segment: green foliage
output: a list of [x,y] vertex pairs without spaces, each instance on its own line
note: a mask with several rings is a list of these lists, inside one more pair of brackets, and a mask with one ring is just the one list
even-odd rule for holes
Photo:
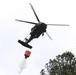
[[56,56],[56,58],[52,60],[50,59],[49,63],[46,63],[45,68],[46,69],[42,69],[40,73],[42,75],[76,75],[76,59],[72,53],[68,51],[69,52],[66,52],[61,55]]

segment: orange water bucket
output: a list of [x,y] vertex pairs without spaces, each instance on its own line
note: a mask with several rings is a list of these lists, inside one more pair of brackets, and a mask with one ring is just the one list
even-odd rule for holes
[[28,50],[27,49],[24,55],[27,59],[30,55],[32,53]]

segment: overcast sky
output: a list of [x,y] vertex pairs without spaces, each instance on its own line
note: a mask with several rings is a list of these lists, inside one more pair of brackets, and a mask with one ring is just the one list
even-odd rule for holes
[[24,74],[31,75],[40,75],[40,71],[45,68],[45,64],[49,62],[49,59],[54,59],[58,54],[62,54],[63,52],[70,51],[75,55],[76,53],[76,18],[76,4],[75,0],[1,0],[0,3],[0,75],[19,75],[18,70],[19,72],[19,64],[24,57],[24,52],[29,48],[24,47],[17,42],[19,38],[20,39],[23,40],[30,32],[30,30],[34,25],[29,24],[25,23],[23,23],[15,21],[15,19],[21,19],[23,20],[37,22],[36,18],[33,12],[28,3],[32,3],[33,6],[40,20],[41,21],[46,23],[47,24],[62,24],[67,24],[71,25],[69,27],[65,26],[49,26],[47,27],[47,31],[49,34],[53,39],[54,40],[50,40],[48,36],[46,34],[43,36],[38,37],[40,38],[33,40],[30,44],[34,47],[29,51],[31,51],[31,55],[27,60],[27,66],[25,70],[20,74],[22,75],[26,75]]

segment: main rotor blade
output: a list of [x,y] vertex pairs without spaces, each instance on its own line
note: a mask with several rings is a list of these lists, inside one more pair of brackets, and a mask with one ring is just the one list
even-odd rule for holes
[[29,3],[33,11],[38,22],[40,22],[40,21],[33,7],[31,3]]
[[46,33],[51,40],[53,40],[50,35],[46,32]]
[[69,26],[69,24],[46,24],[49,25],[60,26]]
[[36,23],[27,21],[21,20],[16,19],[16,21],[28,23],[33,24],[38,24]]

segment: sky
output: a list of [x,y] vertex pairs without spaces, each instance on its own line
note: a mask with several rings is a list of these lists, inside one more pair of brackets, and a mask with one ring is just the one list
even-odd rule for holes
[[[0,74],[5,75],[23,75],[28,74],[26,75],[31,75],[35,74],[36,75],[40,75],[40,71],[45,68],[45,64],[49,62],[49,59],[54,59],[58,54],[62,54],[63,52],[70,51],[75,55],[76,53],[76,33],[75,35],[76,29],[75,30],[76,26],[76,1],[74,0],[39,0],[1,0],[0,3]],[[30,29],[34,26],[33,25],[25,23],[23,23],[15,21],[15,19],[19,19],[28,21],[37,22],[36,18],[33,12],[28,3],[32,3],[33,6],[40,20],[41,21],[46,23],[47,24],[69,24],[69,26],[49,26],[47,27],[47,31],[52,38],[54,40],[50,40],[48,36],[46,34],[43,36],[41,36],[37,39],[32,40],[30,43],[33,47],[32,49],[27,49],[29,48],[24,47],[17,42],[20,38],[22,40],[30,33]],[[19,72],[19,64],[24,58],[24,54],[26,50],[30,50],[31,51],[31,55],[27,60],[27,65],[25,69],[23,70],[21,74],[17,73]]]

